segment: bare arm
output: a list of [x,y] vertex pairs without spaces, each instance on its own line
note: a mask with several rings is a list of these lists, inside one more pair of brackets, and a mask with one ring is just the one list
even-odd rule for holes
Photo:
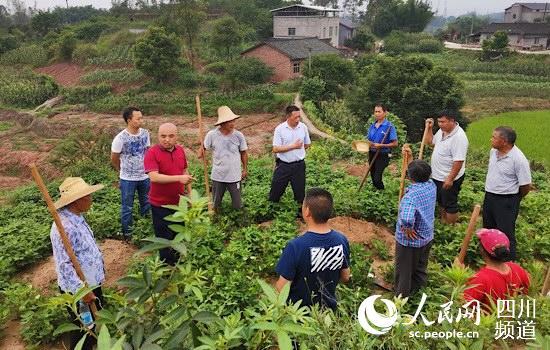
[[351,275],[351,271],[349,267],[348,268],[342,269],[340,272],[340,282],[345,283],[349,282]]
[[114,168],[116,171],[120,171],[120,153],[116,153],[112,152],[111,155],[111,163]]
[[304,143],[300,140],[298,140],[293,143],[289,145],[275,146],[273,146],[272,151],[274,153],[285,153],[292,150],[301,148],[303,144]]
[[275,286],[275,287],[279,293],[287,283],[292,282],[288,280],[281,276],[279,276],[279,278],[276,283]]
[[427,127],[427,131],[426,135],[425,144],[432,146],[433,146],[433,127],[434,121],[432,118],[428,118],[425,123],[425,127]]
[[192,189],[192,182],[191,180],[193,179],[191,175],[189,175],[188,168],[185,168],[183,176],[186,177],[190,178],[191,179],[187,182],[183,182],[185,185],[186,183],[187,190],[187,194],[190,195],[191,195]]
[[184,173],[184,175],[169,175],[161,174],[157,171],[152,171],[148,173],[148,175],[152,183],[153,182],[163,184],[169,183],[180,182],[185,184],[189,183],[192,179],[192,177],[191,176]]
[[533,188],[532,184],[526,184],[528,185],[523,185],[519,187],[520,198],[521,196],[522,200],[529,192],[533,190]]
[[240,151],[240,156],[242,164],[242,176],[243,178],[246,177],[247,173],[248,159],[248,155],[246,150],[242,151]]
[[461,168],[464,163],[464,161],[455,161],[454,160],[453,165],[449,174],[447,177],[450,181],[454,181],[454,180],[460,171]]

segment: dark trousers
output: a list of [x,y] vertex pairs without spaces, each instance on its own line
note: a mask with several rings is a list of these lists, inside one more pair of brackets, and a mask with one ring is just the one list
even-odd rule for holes
[[427,269],[430,249],[432,245],[432,241],[423,247],[417,248],[404,246],[396,242],[395,257],[395,272],[394,291],[396,296],[401,294],[403,297],[407,297],[419,290],[427,281]]
[[[151,205],[153,226],[155,232],[155,236],[161,238],[172,240],[177,234],[167,226],[173,224],[165,219],[166,216],[172,215],[175,211],[171,209]],[[179,258],[179,254],[174,250],[170,248],[164,248],[159,251],[160,260],[166,263],[166,264],[174,266]]]
[[278,202],[284,193],[289,182],[290,182],[293,192],[295,200],[301,205],[305,196],[305,182],[306,166],[303,160],[298,162],[288,163],[283,162],[277,159],[275,170],[273,175],[269,197],[269,200],[273,202]]
[[[75,348],[77,344],[83,336],[89,334],[85,331],[81,330],[79,331],[73,331],[69,333],[70,341],[70,348],[71,350]],[[104,305],[104,300],[102,290],[100,286],[92,290],[96,297],[95,303],[98,311],[101,310]],[[97,342],[94,337],[87,335],[86,339],[82,348],[84,350],[92,350]],[[70,307],[66,307],[68,312],[72,323],[80,327],[83,326],[79,319],[79,316],[75,315]],[[92,331],[97,332],[97,327],[95,324],[93,329],[92,327]]]
[[[389,154],[380,152],[379,153],[370,170],[371,179],[375,188],[380,189],[384,189],[384,185],[382,179],[384,169],[388,166],[389,162]],[[371,151],[369,154],[369,164],[375,156],[376,152]]]
[[485,194],[483,205],[483,228],[495,228],[506,234],[510,242],[510,251],[512,260],[516,260],[516,250],[515,223],[519,212],[519,208],[521,199],[520,194],[500,195],[487,192]]
[[212,181],[212,185],[213,205],[214,209],[219,209],[221,206],[222,200],[226,190],[230,193],[232,204],[233,209],[239,209],[242,207],[241,190],[241,182],[229,183],[224,182]]

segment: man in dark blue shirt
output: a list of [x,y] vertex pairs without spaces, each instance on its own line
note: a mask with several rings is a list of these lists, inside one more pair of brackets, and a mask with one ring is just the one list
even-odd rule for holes
[[318,188],[312,188],[307,191],[302,208],[302,214],[308,230],[302,235],[290,241],[284,249],[277,265],[276,270],[280,277],[275,286],[280,292],[287,282],[291,282],[289,298],[290,302],[294,303],[301,300],[301,305],[309,306],[313,304],[318,304],[335,309],[337,304],[335,292],[338,281],[347,282],[350,278],[350,270],[349,266],[350,256],[349,242],[344,235],[330,228],[328,221],[333,211],[333,197],[328,191]]
[[382,179],[383,170],[389,165],[389,153],[391,152],[391,148],[399,146],[398,145],[397,135],[395,127],[390,121],[386,119],[387,111],[386,107],[381,104],[376,104],[374,110],[375,122],[371,124],[366,137],[370,144],[369,157],[369,162],[371,162],[377,153],[378,153],[370,171],[374,187],[381,190],[385,188]]

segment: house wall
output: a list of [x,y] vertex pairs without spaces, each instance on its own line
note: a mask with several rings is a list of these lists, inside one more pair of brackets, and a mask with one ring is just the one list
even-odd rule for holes
[[[273,29],[274,37],[289,37],[288,32],[288,28],[296,28],[296,32],[295,36],[302,37],[316,37],[320,39],[330,39],[331,45],[336,46],[338,45],[339,30],[339,17],[333,17],[311,16],[304,17],[282,16],[273,16]],[[332,28],[332,37],[330,34],[331,30],[328,28]]]
[[339,30],[338,45],[340,46],[344,46],[346,40],[352,38],[354,34],[354,30],[342,25],[339,26]]
[[[542,21],[544,14],[544,10],[539,10],[539,12],[517,4],[511,7],[510,9],[505,11],[505,17],[504,22],[508,23],[525,22],[533,23],[538,21]],[[547,9],[546,16],[550,16],[550,11],[548,11]],[[548,9],[550,10],[550,5]]]
[[287,56],[276,50],[267,45],[262,45],[255,49],[247,52],[243,54],[243,56],[250,57],[255,57],[259,59],[267,65],[274,69],[274,73],[271,78],[271,82],[279,82],[301,76],[301,73],[293,73],[293,63]]
[[[537,43],[535,45],[535,38],[531,37],[527,38],[524,38],[523,35],[513,34],[508,35],[509,42],[509,46],[513,48],[518,49],[528,48],[532,46],[538,46],[542,45],[543,48],[547,48],[550,44],[550,38],[547,36],[540,36]],[[480,34],[480,44],[486,39],[491,37],[491,35],[485,34]]]

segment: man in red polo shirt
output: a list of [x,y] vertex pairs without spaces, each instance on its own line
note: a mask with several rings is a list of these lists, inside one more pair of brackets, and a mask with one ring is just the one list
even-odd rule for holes
[[[174,213],[173,210],[162,207],[164,205],[178,205],[180,196],[191,193],[191,184],[193,177],[188,173],[186,157],[183,147],[177,144],[177,127],[171,123],[160,124],[158,132],[158,144],[150,148],[147,152],[144,159],[144,168],[150,179],[151,183],[149,194],[149,201],[151,205],[153,225],[156,237],[168,239],[173,239],[177,234],[168,227],[171,223],[165,220],[165,217]],[[160,256],[161,260],[170,265],[175,265],[178,259],[177,251],[167,248],[160,250]]]

